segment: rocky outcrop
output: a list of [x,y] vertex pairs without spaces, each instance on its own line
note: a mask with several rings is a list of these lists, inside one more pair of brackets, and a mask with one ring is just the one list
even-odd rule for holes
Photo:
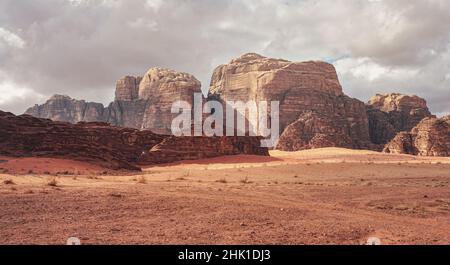
[[336,146],[352,148],[352,140],[347,132],[348,128],[342,127],[339,125],[343,123],[339,116],[331,115],[327,115],[309,111],[302,114],[299,117],[296,121],[287,126],[279,140],[278,149],[289,151],[327,147],[334,147]]
[[170,126],[173,118],[179,114],[171,114],[171,108],[173,103],[178,100],[185,101],[193,105],[193,101],[194,93],[201,93],[201,83],[193,76],[186,73],[176,72],[172,70],[159,68],[151,68],[144,76],[139,86],[139,99],[147,101],[147,103],[141,127],[143,129],[150,129],[155,132],[165,134],[170,134],[171,132]]
[[171,134],[170,128],[172,119],[175,115],[170,111],[173,102],[177,100],[182,100],[186,101],[192,105],[194,92],[201,92],[201,83],[193,76],[186,73],[182,73],[167,69],[157,68],[152,68],[142,77],[125,76],[116,82],[115,100],[106,107],[99,103],[86,102],[83,100],[76,100],[67,96],[57,95],[53,96],[44,105],[36,105],[28,110],[24,113],[35,117],[51,119],[55,121],[61,121],[75,123],[83,121],[88,122],[96,121],[108,123],[112,125],[140,129],[148,129],[160,134]]
[[409,132],[400,132],[384,147],[383,152],[401,154],[408,154],[424,156],[450,156],[450,115],[442,118],[425,118]]
[[229,137],[225,136],[221,137],[207,137],[203,136],[193,137],[180,137],[170,136],[155,146],[147,153],[140,157],[140,164],[166,163],[180,160],[208,158],[218,156],[244,154],[268,156],[268,149],[260,147],[260,142],[261,138],[257,137]]
[[[33,156],[56,157],[72,159],[94,163],[112,169],[140,170],[139,165],[148,165],[195,158],[211,157],[232,154],[245,154],[268,155],[267,149],[259,147],[259,139],[255,137],[243,137],[238,139],[199,137],[194,138],[190,137],[175,139],[165,135],[159,135],[147,130],[141,130],[111,126],[106,123],[96,122],[90,123],[82,122],[75,124],[54,121],[47,119],[36,118],[28,115],[17,116],[0,111],[0,155],[15,156]],[[172,155],[175,149],[178,155]]]
[[369,127],[371,142],[381,147],[392,139],[399,131],[409,131],[423,119],[426,117],[432,117],[425,100],[415,95],[412,96],[395,93],[390,94],[378,94],[370,99],[367,105],[367,113],[369,120]]
[[104,121],[105,110],[102,103],[87,102],[83,100],[76,100],[64,95],[53,95],[44,105],[36,105],[28,109],[25,113],[26,114],[41,118],[50,119],[57,121],[61,121],[75,123],[82,121],[88,122],[97,121]]
[[135,165],[142,153],[162,141],[164,136],[157,135],[149,131],[141,131],[134,129],[117,127],[111,126],[105,123],[83,123],[74,124],[63,122],[59,122],[37,118],[27,115],[15,116],[9,113],[0,112],[0,153],[4,155],[13,156],[39,156],[60,157],[96,163],[107,168],[136,170],[140,169]]
[[126,76],[125,77],[120,79],[116,82],[115,99],[117,101],[131,101],[138,100],[139,98],[139,85],[143,77]]
[[[214,72],[212,77],[209,97],[219,98],[223,101],[236,101],[240,100],[245,102],[249,100],[262,101],[280,101],[280,127],[281,137],[277,148],[283,150],[297,150],[319,146],[338,146],[354,148],[366,148],[370,145],[368,127],[368,120],[364,103],[343,94],[334,66],[324,62],[311,61],[307,62],[291,62],[286,60],[267,58],[257,54],[250,53],[233,60],[228,64],[217,67]],[[308,136],[300,135],[306,130]],[[314,144],[309,143],[312,138]],[[315,117],[320,119],[315,121]]]

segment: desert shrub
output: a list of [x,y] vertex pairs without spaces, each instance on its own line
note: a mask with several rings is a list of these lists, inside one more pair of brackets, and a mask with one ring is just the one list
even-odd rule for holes
[[55,177],[52,177],[48,179],[46,184],[49,186],[56,187],[58,183]]
[[225,178],[221,178],[221,179],[216,180],[216,182],[221,183],[227,183],[227,180]]
[[141,176],[137,179],[137,183],[142,184],[147,184],[147,179],[143,176]]
[[11,179],[7,179],[3,181],[3,184],[8,185],[15,185],[14,181]]
[[247,184],[253,183],[247,179],[249,178],[247,177],[246,177],[242,179],[241,178],[240,183]]

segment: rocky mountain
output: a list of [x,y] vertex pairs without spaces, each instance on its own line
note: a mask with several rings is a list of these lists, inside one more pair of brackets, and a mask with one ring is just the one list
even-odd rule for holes
[[409,132],[400,132],[384,147],[383,152],[390,153],[419,155],[424,156],[450,156],[450,116],[446,116],[440,119],[432,117],[425,118],[421,121]]
[[417,96],[412,96],[395,93],[390,94],[378,94],[371,98],[367,104],[367,113],[369,120],[369,127],[371,142],[379,146],[380,149],[396,135],[399,131],[409,131],[414,127],[422,120],[427,117],[434,117],[429,111],[425,100]]
[[245,102],[249,100],[262,101],[280,101],[280,128],[281,136],[277,148],[281,150],[292,151],[317,147],[335,146],[353,148],[368,148],[370,144],[368,125],[368,120],[364,103],[343,94],[334,66],[328,63],[312,61],[306,62],[292,62],[280,59],[267,58],[257,54],[250,53],[233,60],[228,64],[217,67],[214,71],[211,82],[209,96],[224,101],[230,100],[235,101],[240,100]]
[[[425,118],[433,118],[424,99],[414,95],[390,94],[378,94],[371,98],[367,104],[344,94],[333,65],[321,61],[293,62],[281,59],[268,58],[254,53],[247,53],[215,69],[212,76],[207,100],[217,100],[223,103],[230,101],[279,101],[280,105],[280,137],[276,149],[288,151],[325,147],[340,147],[360,149],[370,149],[380,151],[401,131],[409,132]],[[151,68],[142,76],[126,76],[116,82],[115,100],[106,107],[101,104],[72,99],[67,96],[55,95],[42,105],[36,105],[25,112],[36,117],[75,123],[81,121],[99,121],[118,126],[140,129],[148,129],[161,134],[170,134],[171,121],[177,114],[170,114],[171,104],[177,100],[183,100],[192,104],[194,92],[200,93],[200,83],[193,75],[160,68]]]
[[54,121],[47,119],[37,118],[27,115],[18,116],[0,111],[0,155],[19,157],[37,156],[66,158],[95,163],[107,168],[116,169],[139,170],[141,165],[149,165],[191,159],[196,159],[226,155],[247,154],[268,156],[268,149],[260,147],[260,138],[256,137],[178,137],[156,134],[150,131],[112,126],[106,123],[97,122],[91,123],[82,122],[75,124]]
[[25,113],[35,117],[51,119],[55,121],[61,121],[75,123],[82,121],[86,122],[97,121],[108,123],[112,125],[141,129],[149,129],[156,133],[166,134],[170,134],[170,128],[172,119],[175,115],[170,112],[172,102],[179,99],[192,103],[194,92],[201,92],[201,84],[195,77],[189,74],[161,68],[150,68],[143,77],[139,77],[127,76],[118,80],[116,84],[115,100],[106,107],[99,103],[88,102],[73,99],[68,96],[56,95],[50,98],[46,103],[29,108]]

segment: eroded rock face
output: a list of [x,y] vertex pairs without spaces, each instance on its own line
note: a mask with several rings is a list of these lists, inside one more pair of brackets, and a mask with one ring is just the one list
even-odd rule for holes
[[229,137],[225,136],[221,137],[208,137],[202,136],[194,137],[179,137],[171,136],[164,139],[162,142],[155,146],[147,153],[140,158],[140,163],[143,164],[166,163],[180,160],[209,158],[218,156],[243,154],[269,156],[268,149],[260,147],[260,142],[261,138],[257,137]]
[[302,114],[299,117],[296,121],[287,126],[280,138],[279,143],[277,148],[286,151],[292,151],[317,148],[338,146],[352,148],[352,140],[346,132],[347,128],[341,127],[338,125],[343,121],[336,120],[334,116],[330,116],[310,111]]
[[127,76],[118,80],[116,84],[115,100],[106,107],[99,103],[86,102],[83,100],[76,100],[66,96],[56,95],[51,98],[43,105],[37,105],[27,110],[25,114],[31,115],[35,117],[51,119],[57,121],[61,121],[75,123],[83,121],[88,122],[97,121],[110,123],[111,125],[141,129],[148,129],[160,134],[171,134],[170,128],[172,120],[177,114],[171,114],[171,107],[174,102],[178,100],[186,101],[193,106],[193,96],[195,92],[201,93],[201,83],[193,76],[186,73],[182,73],[167,69],[157,68],[152,68],[142,77]]
[[193,101],[194,93],[201,93],[201,84],[195,77],[189,74],[161,68],[151,68],[144,76],[139,86],[139,99],[147,101],[147,106],[144,114],[141,129],[150,129],[155,132],[165,134],[170,134],[171,132],[170,126],[172,121],[178,114],[171,114],[171,108],[173,103],[178,100],[185,101],[193,105]]
[[139,98],[139,85],[143,77],[125,76],[117,81],[116,83],[115,98],[116,101],[131,101],[138,100]]
[[268,155],[268,149],[260,147],[259,137],[178,137],[156,134],[147,130],[141,130],[111,126],[106,123],[99,122],[89,123],[82,122],[75,124],[64,122],[58,122],[47,119],[36,118],[28,115],[17,116],[0,111],[0,154],[10,156],[37,156],[66,158],[89,162],[113,169],[139,170],[139,165],[147,165],[192,159],[229,155],[241,154]]
[[408,154],[424,156],[450,156],[450,116],[446,116],[440,119],[431,117],[425,118],[409,132],[399,132],[384,148],[382,152],[402,154]]
[[375,144],[382,146],[391,140],[399,131],[409,131],[421,121],[424,117],[432,117],[425,100],[417,96],[412,96],[395,93],[390,94],[378,94],[370,99],[367,105],[367,112],[369,120],[369,128],[371,141]]
[[[311,61],[298,63],[280,59],[267,58],[257,54],[250,53],[233,60],[228,64],[217,67],[214,72],[212,77],[209,97],[220,98],[223,102],[228,100],[235,101],[240,100],[245,102],[249,100],[262,101],[280,101],[280,130],[281,136],[277,149],[293,151],[318,146],[338,146],[356,148],[365,148],[370,145],[368,129],[368,121],[364,104],[358,100],[350,98],[343,94],[334,66],[324,62]],[[306,128],[310,135],[305,138],[299,135],[304,122],[304,118],[308,116]],[[342,129],[335,128],[346,140],[342,141],[333,135],[329,135],[332,131],[329,126],[336,126]],[[328,123],[324,121],[332,118],[337,122]],[[313,146],[306,138],[315,140]],[[319,116],[325,120],[313,121]],[[305,114],[313,112],[317,114]]]
[[136,164],[142,153],[162,141],[165,136],[158,135],[148,131],[140,131],[135,129],[110,126],[109,124],[98,122],[73,124],[65,122],[58,122],[47,119],[43,119],[37,118],[27,115],[16,116],[10,113],[0,112],[0,153],[4,155],[13,156],[37,156],[58,157],[90,162],[112,169],[118,169],[139,170]]
[[83,100],[77,100],[73,99],[68,96],[64,95],[53,95],[44,105],[36,105],[28,109],[25,113],[33,116],[42,118],[51,119],[55,121],[63,121],[67,122],[76,123],[82,121],[90,122],[93,121],[104,121],[104,108],[101,103],[87,102]]

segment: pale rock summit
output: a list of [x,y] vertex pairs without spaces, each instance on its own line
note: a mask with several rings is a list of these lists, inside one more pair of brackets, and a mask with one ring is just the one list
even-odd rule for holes
[[211,81],[209,97],[225,101],[230,100],[235,101],[240,100],[245,102],[249,100],[262,101],[280,101],[280,130],[281,136],[277,148],[283,150],[292,151],[317,147],[336,146],[354,148],[368,148],[370,144],[369,140],[368,121],[364,103],[343,94],[334,66],[328,63],[316,61],[300,62],[291,62],[286,60],[269,58],[253,53],[249,53],[233,60],[229,63],[215,68]]

